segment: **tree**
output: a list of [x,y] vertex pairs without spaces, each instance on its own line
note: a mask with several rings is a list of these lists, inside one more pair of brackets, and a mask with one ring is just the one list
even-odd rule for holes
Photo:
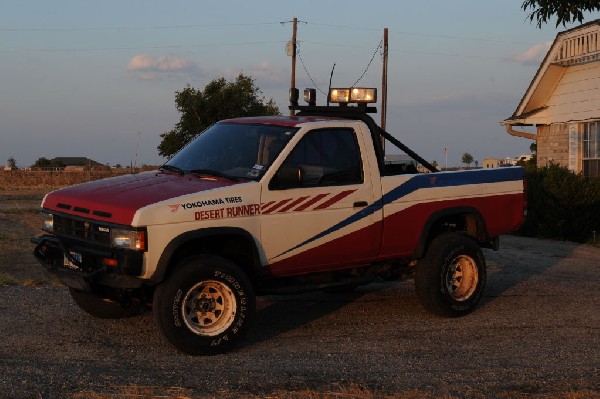
[[473,163],[474,159],[472,155],[466,152],[462,155],[462,163],[466,164],[468,169],[471,163]]
[[536,154],[537,152],[537,142],[535,141],[530,144],[529,148],[532,154]]
[[577,21],[581,23],[584,19],[583,12],[587,12],[600,11],[600,3],[596,0],[524,0],[521,7],[523,11],[533,10],[527,15],[530,21],[536,20],[538,29],[553,16],[557,16],[556,28],[561,24],[564,26],[568,23]]
[[39,168],[51,168],[49,167],[58,168],[63,168],[66,166],[63,162],[57,161],[48,160],[48,159],[44,157],[39,157],[35,162],[32,166],[32,167]]
[[17,169],[17,163],[15,158],[12,154],[8,159],[7,162],[7,166],[11,169]]
[[273,99],[265,100],[260,90],[255,84],[253,78],[244,74],[240,74],[233,83],[221,78],[214,80],[205,86],[204,91],[198,90],[188,85],[181,92],[176,92],[175,97],[176,108],[181,114],[180,120],[172,130],[161,134],[162,141],[157,148],[160,155],[166,157],[172,156],[197,135],[218,121],[224,119],[238,117],[269,115],[280,115],[279,110]]

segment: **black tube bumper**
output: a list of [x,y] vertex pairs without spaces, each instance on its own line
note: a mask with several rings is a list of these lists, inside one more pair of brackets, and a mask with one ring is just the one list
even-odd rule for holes
[[[56,236],[44,235],[40,237],[32,238],[31,242],[36,245],[33,253],[35,257],[46,270],[66,286],[86,292],[94,292],[94,286],[105,286],[114,288],[129,289],[140,288],[145,281],[135,276],[141,275],[143,260],[143,253],[131,251],[117,251],[112,249],[92,247],[83,243],[67,243]],[[103,259],[116,259],[118,266],[114,267],[109,267],[103,264]]]

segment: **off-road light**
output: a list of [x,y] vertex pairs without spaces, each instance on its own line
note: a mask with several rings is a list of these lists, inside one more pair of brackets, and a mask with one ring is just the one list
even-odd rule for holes
[[289,100],[291,105],[293,106],[297,106],[298,104],[299,94],[299,90],[296,88],[290,88],[289,93]]
[[111,243],[113,247],[127,249],[144,251],[146,248],[146,232],[142,230],[131,230],[119,228],[112,228],[110,233]]
[[357,87],[351,89],[350,98],[350,102],[355,103],[375,103],[377,100],[377,89],[373,88],[355,88]]
[[41,213],[42,221],[42,227],[41,227],[43,231],[51,232],[55,229],[53,229],[53,225],[54,219],[52,214],[46,213]]
[[346,88],[331,88],[329,91],[329,102],[334,103],[348,103],[350,100],[350,89]]
[[305,88],[307,89],[304,89],[304,101],[310,106],[315,106],[316,104],[316,89],[309,88]]

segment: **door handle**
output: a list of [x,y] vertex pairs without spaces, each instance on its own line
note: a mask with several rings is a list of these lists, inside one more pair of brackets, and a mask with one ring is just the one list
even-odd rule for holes
[[353,206],[356,207],[364,207],[368,206],[368,202],[366,201],[356,201],[358,202],[354,202]]

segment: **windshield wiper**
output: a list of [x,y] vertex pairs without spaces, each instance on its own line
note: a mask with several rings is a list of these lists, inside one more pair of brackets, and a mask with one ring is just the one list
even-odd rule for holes
[[218,171],[207,169],[195,169],[188,172],[197,174],[204,175],[219,177],[234,181],[240,181],[241,179],[237,177],[228,175]]
[[177,173],[181,175],[183,175],[185,174],[184,170],[178,167],[171,165],[167,164],[165,164],[161,166],[159,170],[172,171]]

